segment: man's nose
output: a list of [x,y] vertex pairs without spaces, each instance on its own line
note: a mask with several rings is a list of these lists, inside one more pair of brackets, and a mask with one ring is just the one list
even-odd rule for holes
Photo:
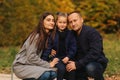
[[72,25],[75,25],[75,22],[72,22]]

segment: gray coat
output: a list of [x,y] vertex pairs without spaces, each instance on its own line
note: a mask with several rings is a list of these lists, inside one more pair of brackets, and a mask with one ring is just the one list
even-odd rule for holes
[[37,42],[36,38],[37,40],[38,36],[37,34],[32,44],[30,44],[30,37],[28,37],[28,38],[25,42],[20,50],[21,51],[17,54],[15,59],[13,63],[13,71],[17,77],[22,79],[29,78],[34,78],[36,79],[40,77],[45,71],[56,70],[55,68],[50,68],[50,64],[47,62],[41,59],[40,58],[40,57],[42,53],[42,50],[39,56],[38,54],[37,56],[36,51],[37,49],[35,45],[36,45],[36,40]]

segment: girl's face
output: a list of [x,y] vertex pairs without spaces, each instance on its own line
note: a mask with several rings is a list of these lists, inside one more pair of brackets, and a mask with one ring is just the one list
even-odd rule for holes
[[59,30],[62,31],[67,27],[67,17],[62,16],[58,16],[58,18],[56,24]]
[[55,24],[54,19],[55,18],[51,15],[49,15],[44,19],[43,24],[45,28],[45,31],[48,32],[53,29]]

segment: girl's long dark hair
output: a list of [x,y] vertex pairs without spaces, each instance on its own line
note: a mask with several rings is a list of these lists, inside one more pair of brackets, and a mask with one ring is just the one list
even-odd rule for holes
[[31,38],[30,42],[31,40],[30,44],[32,44],[32,42],[33,42],[36,35],[39,34],[39,38],[38,36],[36,45],[37,49],[37,54],[39,54],[42,49],[43,51],[43,49],[48,47],[48,36],[50,35],[53,41],[55,34],[55,26],[53,30],[49,30],[51,31],[48,33],[46,33],[43,22],[45,18],[49,15],[52,15],[54,17],[52,13],[48,12],[45,12],[45,13],[41,15],[39,23],[36,29],[30,34],[30,40]]

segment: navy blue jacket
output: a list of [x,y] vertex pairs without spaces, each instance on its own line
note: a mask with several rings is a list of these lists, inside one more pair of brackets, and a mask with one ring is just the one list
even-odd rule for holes
[[[77,50],[75,35],[74,37],[73,31],[69,30],[68,29],[66,33],[67,33],[65,40],[65,49],[66,47],[65,57],[69,57],[69,59],[73,59],[76,53],[76,48]],[[56,50],[56,56],[58,52],[57,53],[58,49],[59,39],[58,31],[56,31],[56,33],[53,43],[50,37],[48,41],[48,48],[44,50],[44,51],[41,58],[45,60],[49,61],[50,58],[49,57],[50,54],[52,49]]]
[[93,28],[83,25],[82,28],[82,29],[79,35],[75,34],[77,42],[77,52],[75,57],[76,61],[75,64],[77,69],[78,68],[82,67],[84,66],[90,62],[98,62],[104,65],[105,64],[107,64],[108,60],[105,56],[103,50],[103,44],[101,35]]

